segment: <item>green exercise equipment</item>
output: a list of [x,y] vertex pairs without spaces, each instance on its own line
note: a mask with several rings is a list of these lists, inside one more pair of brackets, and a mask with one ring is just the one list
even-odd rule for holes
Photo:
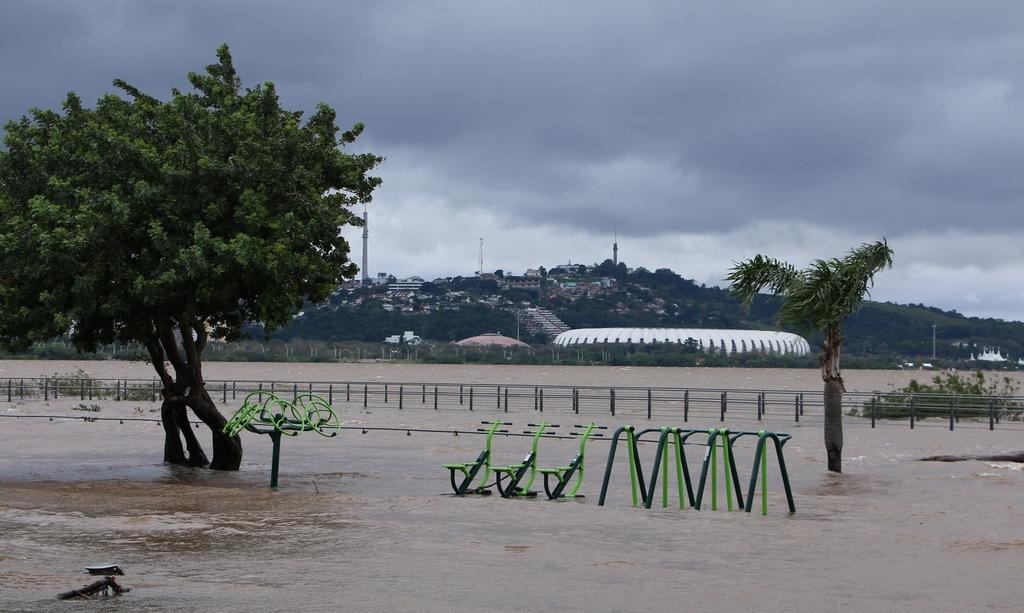
[[226,423],[221,432],[229,436],[235,436],[244,429],[254,433],[269,435],[273,445],[270,488],[277,487],[278,481],[281,436],[296,436],[303,432],[312,431],[326,437],[335,437],[341,430],[340,420],[330,404],[318,395],[308,393],[295,396],[290,402],[271,392],[257,391],[247,395],[242,406]]
[[[496,479],[495,483],[500,495],[504,498],[509,498],[515,496],[536,496],[537,492],[530,490],[536,478],[537,470],[538,440],[551,428],[556,428],[559,424],[550,424],[542,420],[541,422],[527,424],[535,430],[524,430],[524,434],[533,434],[531,450],[521,463],[498,467],[492,466],[491,470],[495,473]],[[529,477],[524,485],[520,485],[528,473]],[[508,477],[508,483],[503,482]]]
[[[491,470],[492,442],[494,435],[498,433],[508,433],[508,430],[500,429],[511,424],[497,419],[492,422],[485,421],[481,424],[491,424],[488,429],[478,428],[478,432],[487,432],[485,447],[476,458],[471,462],[443,464],[443,468],[449,469],[451,485],[456,496],[471,494],[489,495],[490,493],[487,483]],[[479,480],[480,485],[470,487],[482,468],[483,473]],[[461,480],[456,476],[461,473]]]
[[[606,430],[607,426],[599,426],[593,422],[584,426],[576,425],[572,428],[583,429],[582,433],[578,432],[571,432],[570,435],[580,437],[578,452],[567,466],[539,468],[538,470],[544,477],[544,489],[549,500],[567,497],[575,498],[582,497],[578,492],[583,482],[586,444],[591,436],[598,437],[604,436],[600,433],[595,433],[594,430]],[[566,488],[574,476],[576,477],[575,483],[569,492],[565,493]],[[557,481],[553,489],[549,483],[552,476]]]

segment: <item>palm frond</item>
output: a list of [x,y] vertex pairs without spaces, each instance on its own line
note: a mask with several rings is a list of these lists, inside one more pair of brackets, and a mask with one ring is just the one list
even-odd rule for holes
[[798,272],[791,264],[759,255],[741,262],[736,262],[726,278],[730,283],[730,292],[741,300],[745,308],[749,308],[757,294],[765,289],[774,294],[785,294],[798,277]]
[[743,300],[744,306],[749,307],[755,295],[764,288],[784,298],[778,313],[779,322],[806,332],[827,329],[837,325],[858,309],[867,296],[876,273],[892,265],[892,251],[884,239],[878,242],[865,244],[853,250],[843,258],[822,259],[814,261],[806,269],[797,270],[788,264],[758,255],[747,261],[736,264],[727,277],[732,283],[730,291]]

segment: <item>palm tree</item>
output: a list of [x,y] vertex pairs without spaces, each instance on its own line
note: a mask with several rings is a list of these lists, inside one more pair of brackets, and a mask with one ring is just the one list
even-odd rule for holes
[[845,389],[839,367],[842,340],[841,323],[858,309],[867,295],[875,274],[892,266],[892,250],[884,239],[878,242],[865,244],[851,251],[842,259],[817,260],[804,270],[798,270],[790,264],[758,255],[748,260],[736,263],[727,277],[731,284],[730,291],[742,300],[745,308],[749,309],[756,295],[764,288],[783,299],[777,316],[779,323],[806,332],[819,331],[824,333],[820,362],[824,384],[824,437],[828,461],[828,471],[841,472],[843,439],[842,422],[842,395]]

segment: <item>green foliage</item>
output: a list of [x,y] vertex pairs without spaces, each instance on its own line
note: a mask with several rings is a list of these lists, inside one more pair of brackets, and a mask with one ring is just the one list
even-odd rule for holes
[[[908,385],[879,396],[872,408],[872,401],[865,402],[860,412],[863,417],[870,417],[873,410],[875,417],[883,419],[908,419],[913,411],[916,419],[924,419],[930,416],[948,416],[950,410],[954,410],[957,417],[988,417],[990,407],[1002,417],[1019,419],[1024,405],[1014,398],[1020,392],[1020,386],[1008,377],[995,375],[990,377],[981,371],[975,371],[969,375],[947,372],[933,377],[931,383],[922,383],[913,378]],[[858,415],[856,408],[850,414]]]
[[797,270],[790,264],[758,255],[750,260],[735,264],[727,277],[731,284],[730,290],[749,308],[759,291],[766,290],[783,298],[777,315],[780,324],[793,326],[804,333],[825,330],[837,326],[860,307],[867,295],[875,274],[892,265],[892,251],[884,240],[854,249],[842,259],[816,260],[805,270]]
[[360,123],[340,135],[332,108],[321,104],[303,124],[302,113],[283,109],[272,82],[243,90],[226,45],[217,50],[218,62],[188,76],[192,92],[172,91],[169,101],[160,101],[119,80],[114,83],[126,96],[104,95],[91,110],[72,92],[59,112],[40,109],[6,125],[5,150],[0,152],[0,343],[17,349],[67,333],[84,352],[110,342],[151,339],[156,321],[171,320],[190,337],[194,329],[211,330],[214,337],[235,338],[244,321],[259,321],[271,329],[287,322],[306,299],[318,301],[356,272],[339,227],[359,223],[349,207],[368,200],[380,180],[367,175],[383,158],[370,154],[346,154],[339,147],[351,144],[363,130]]

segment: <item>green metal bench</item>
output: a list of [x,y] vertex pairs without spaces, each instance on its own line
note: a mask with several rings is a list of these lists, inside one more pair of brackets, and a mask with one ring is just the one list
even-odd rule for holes
[[[538,470],[544,477],[544,490],[549,500],[567,497],[584,497],[578,493],[584,478],[584,472],[585,450],[588,439],[592,436],[599,437],[604,436],[600,433],[593,433],[596,429],[607,430],[607,426],[601,426],[591,423],[584,426],[576,425],[572,428],[583,429],[583,433],[571,431],[571,435],[580,437],[579,449],[576,455],[567,466],[538,468]],[[565,489],[575,475],[577,480],[567,495]],[[557,482],[552,490],[550,483],[551,476],[555,478]]]
[[[492,446],[492,439],[496,433],[508,433],[508,430],[502,430],[502,426],[510,426],[512,423],[499,420],[494,420],[493,422],[483,421],[482,424],[490,424],[489,429],[477,428],[478,431],[487,433],[485,446],[476,459],[470,462],[444,464],[443,467],[450,471],[450,481],[455,495],[460,496],[468,494],[490,495],[487,483],[491,470]],[[470,487],[482,468],[484,472],[479,480],[480,485]],[[457,476],[461,474],[461,479]]]

